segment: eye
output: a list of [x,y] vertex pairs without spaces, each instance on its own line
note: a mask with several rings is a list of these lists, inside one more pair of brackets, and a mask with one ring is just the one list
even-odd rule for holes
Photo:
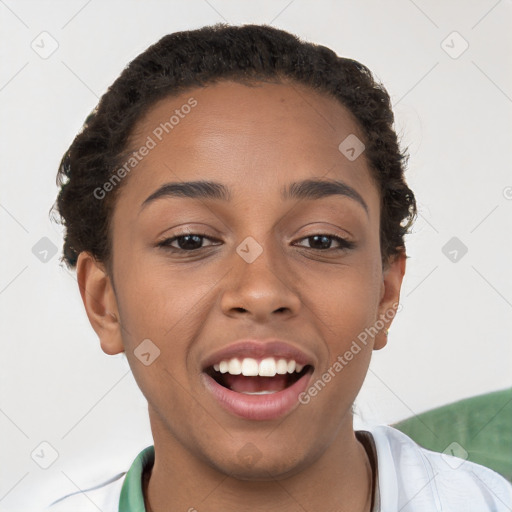
[[[162,247],[165,249],[173,251],[182,251],[191,252],[203,248],[201,243],[202,239],[210,240],[211,242],[216,240],[203,234],[195,233],[185,233],[183,234],[179,234],[171,238],[168,238],[163,240],[157,244],[158,247]],[[178,247],[171,245],[175,242],[177,243]],[[217,243],[212,245],[218,245]]]
[[[202,233],[183,233],[170,238],[167,238],[157,243],[157,246],[175,252],[193,252],[209,246],[202,246],[202,241],[207,240],[215,242],[219,241]],[[335,235],[323,234],[314,234],[299,240],[308,240],[311,246],[306,248],[323,251],[334,250],[334,251],[341,250],[351,249],[355,247],[355,243]],[[331,247],[331,240],[334,240],[338,245],[338,247]],[[209,245],[220,245],[216,243]]]
[[[308,248],[324,251],[329,250],[342,250],[351,249],[355,247],[354,243],[350,241],[335,235],[325,234],[316,234],[305,237],[300,240],[308,240],[312,246]],[[331,243],[331,239],[338,243],[339,247],[335,248],[330,247]]]

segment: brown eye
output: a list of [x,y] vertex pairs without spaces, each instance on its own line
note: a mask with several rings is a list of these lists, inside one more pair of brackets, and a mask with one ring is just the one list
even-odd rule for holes
[[[300,240],[308,240],[311,249],[319,250],[323,251],[330,250],[337,250],[352,249],[355,245],[354,243],[345,239],[335,235],[323,234],[317,234],[306,237]],[[331,240],[333,240],[337,243],[339,247],[331,247]]]
[[[163,240],[157,244],[158,247],[162,247],[169,250],[174,251],[184,251],[189,252],[196,251],[200,249],[204,248],[201,243],[204,239],[214,241],[215,239],[208,237],[204,234],[194,233],[187,233],[185,234],[177,235],[173,237]],[[176,242],[176,245],[172,245],[172,244]],[[212,245],[218,245],[217,243]]]

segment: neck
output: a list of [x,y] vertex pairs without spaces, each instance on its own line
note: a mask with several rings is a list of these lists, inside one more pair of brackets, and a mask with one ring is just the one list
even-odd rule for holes
[[252,480],[235,478],[200,460],[173,437],[158,434],[163,432],[152,420],[153,433],[155,441],[155,461],[150,477],[143,487],[147,512],[201,511],[218,512],[233,512],[250,508],[251,512],[302,512],[306,510],[348,512],[370,512],[372,493],[372,470],[365,449],[355,436],[351,421],[340,429],[335,439],[314,462],[291,476],[274,478],[269,474],[267,479]]

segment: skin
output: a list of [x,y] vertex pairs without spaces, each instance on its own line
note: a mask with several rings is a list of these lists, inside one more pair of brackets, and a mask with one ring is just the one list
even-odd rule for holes
[[[154,129],[192,96],[199,104],[155,147],[123,182],[113,214],[113,276],[87,252],[81,252],[76,268],[86,312],[106,354],[125,352],[136,380],[147,399],[156,455],[145,498],[154,512],[188,510],[191,506],[200,511],[362,511],[370,509],[370,468],[365,450],[355,437],[351,407],[363,383],[373,350],[384,348],[387,338],[382,330],[306,405],[299,405],[283,418],[269,421],[249,421],[226,412],[212,398],[200,380],[202,359],[241,338],[285,339],[315,358],[314,382],[331,367],[338,356],[344,354],[358,335],[397,305],[405,267],[404,253],[382,268],[379,240],[380,198],[364,155],[350,162],[337,148],[350,133],[365,139],[352,114],[335,100],[299,85],[260,83],[255,88],[227,81],[158,101],[136,125],[131,145],[138,149]],[[281,200],[280,191],[285,184],[307,178],[340,179],[355,189],[367,203],[368,211],[352,198],[338,195],[315,200]],[[164,183],[201,179],[220,181],[231,190],[231,201],[179,198],[158,199],[141,210],[142,202]],[[193,245],[199,249],[173,253],[155,244],[182,232],[208,234]],[[136,358],[133,351],[147,337],[161,350],[160,356],[147,367]],[[248,264],[235,250],[248,235],[263,247],[262,255]],[[320,234],[340,236],[356,243],[353,249],[338,250],[334,238],[329,248],[307,237]],[[239,456],[245,449],[257,453],[251,464]],[[171,244],[179,251],[179,240]]]

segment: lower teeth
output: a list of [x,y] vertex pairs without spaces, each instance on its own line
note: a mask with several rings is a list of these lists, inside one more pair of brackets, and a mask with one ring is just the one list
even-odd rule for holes
[[261,391],[257,392],[241,392],[242,394],[255,395],[259,395],[272,394],[278,392],[276,391]]

